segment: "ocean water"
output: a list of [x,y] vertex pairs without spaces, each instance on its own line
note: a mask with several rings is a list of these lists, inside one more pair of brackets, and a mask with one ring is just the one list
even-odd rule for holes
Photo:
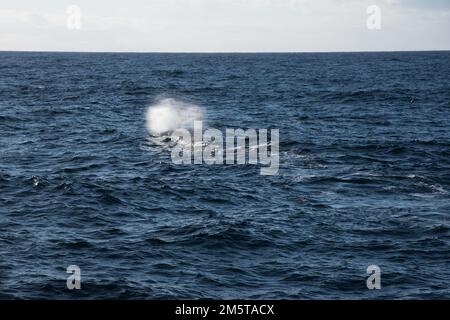
[[[113,54],[0,52],[0,298],[86,299],[239,298],[278,299],[437,299],[450,298],[450,52],[287,54]],[[256,165],[173,165],[168,149],[152,140],[146,126],[146,109],[166,98],[200,107],[208,128],[280,128],[280,167],[277,176],[261,176]],[[81,270],[81,290],[66,289],[67,266],[78,265]],[[367,290],[367,266],[376,264],[381,270],[381,290]]]

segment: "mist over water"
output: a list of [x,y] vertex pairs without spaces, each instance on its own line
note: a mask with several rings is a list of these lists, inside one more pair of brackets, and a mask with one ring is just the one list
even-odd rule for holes
[[164,98],[148,108],[146,114],[146,127],[150,134],[155,135],[160,135],[164,133],[169,133],[179,128],[192,128],[195,120],[202,121],[204,117],[204,112],[202,108],[196,105],[171,98]]

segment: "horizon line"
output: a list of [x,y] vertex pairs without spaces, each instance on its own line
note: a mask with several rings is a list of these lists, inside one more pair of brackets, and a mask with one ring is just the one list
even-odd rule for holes
[[353,50],[345,51],[81,51],[59,50],[6,50],[0,49],[0,53],[10,52],[13,53],[85,53],[87,54],[91,53],[112,54],[153,54],[295,54],[318,53],[396,53],[419,52],[450,52],[450,49],[436,49],[414,50],[359,50],[351,51]]

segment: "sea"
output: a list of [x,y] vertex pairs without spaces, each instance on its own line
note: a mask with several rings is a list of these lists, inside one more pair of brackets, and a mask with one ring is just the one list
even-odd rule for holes
[[[0,299],[425,299],[450,299],[450,51],[435,52],[313,53],[234,53],[90,53],[0,52]],[[174,164],[170,148],[149,132],[149,110],[169,101],[177,107],[177,114],[188,119],[193,107],[200,111],[204,128],[279,129],[279,171],[272,175],[260,175],[260,164]],[[79,271],[80,289],[69,288],[74,265]],[[379,289],[369,287],[373,270],[378,270]]]

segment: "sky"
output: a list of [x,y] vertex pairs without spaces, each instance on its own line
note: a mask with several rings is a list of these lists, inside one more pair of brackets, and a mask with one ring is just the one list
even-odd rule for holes
[[[106,52],[308,52],[450,50],[450,0],[152,0],[69,0],[42,0],[38,1],[24,0],[0,0],[0,50],[15,51],[73,51]],[[368,28],[367,21],[377,19],[379,28]],[[366,11],[372,5],[379,7],[379,15]]]

